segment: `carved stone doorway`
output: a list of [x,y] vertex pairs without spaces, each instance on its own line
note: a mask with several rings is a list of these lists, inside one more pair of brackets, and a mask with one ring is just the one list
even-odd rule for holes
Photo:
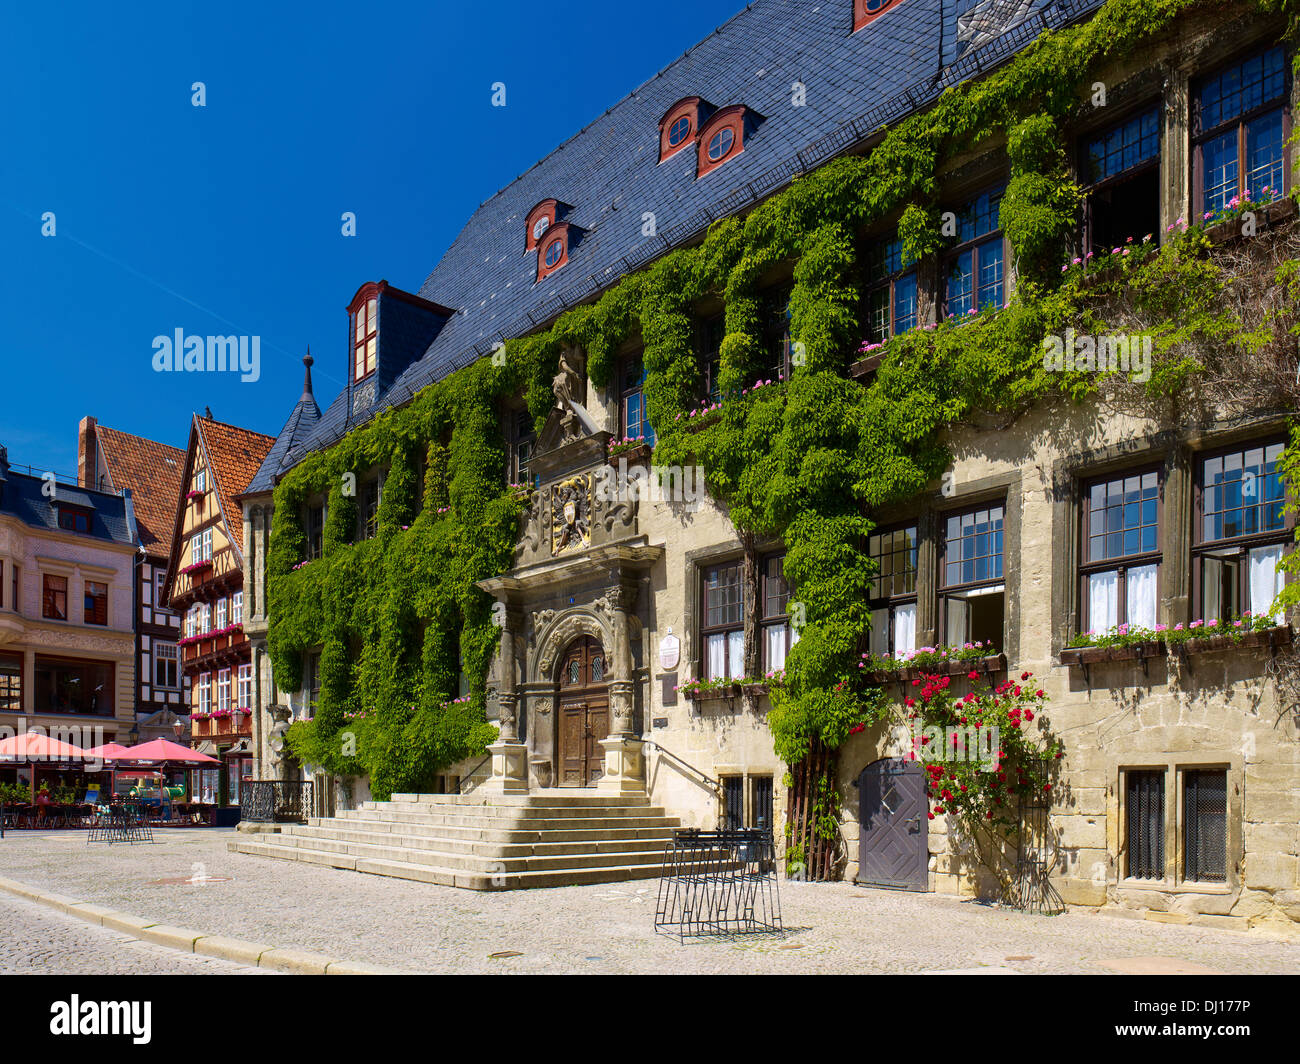
[[609,700],[608,687],[604,679],[607,669],[607,660],[600,641],[584,635],[571,643],[561,659],[557,695],[558,736],[557,741],[558,783],[566,787],[593,786],[604,772],[604,751],[599,742],[609,735]]

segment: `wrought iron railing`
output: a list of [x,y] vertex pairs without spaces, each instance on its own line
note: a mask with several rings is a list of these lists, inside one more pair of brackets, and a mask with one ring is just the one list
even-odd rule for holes
[[476,776],[479,770],[491,761],[490,754],[473,767],[465,777],[461,779],[457,788],[458,793],[463,795],[469,793],[482,783],[487,777]]
[[241,787],[240,798],[241,820],[258,823],[280,823],[287,822],[304,823],[311,814],[313,795],[313,781],[294,781],[261,780],[244,782]]

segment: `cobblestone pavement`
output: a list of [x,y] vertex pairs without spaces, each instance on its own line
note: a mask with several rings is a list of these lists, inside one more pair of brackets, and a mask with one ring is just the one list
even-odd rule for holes
[[[154,844],[87,846],[83,832],[13,833],[0,843],[0,877],[187,928],[408,971],[548,973],[916,973],[941,970],[996,969],[1026,973],[1114,973],[1118,968],[1209,969],[1226,973],[1300,973],[1300,944],[1260,936],[1079,913],[1053,917],[1018,914],[946,896],[862,889],[848,884],[780,883],[786,935],[680,942],[653,930],[656,881],[495,893],[480,893],[226,852],[231,830],[176,829],[156,833]],[[210,877],[202,887],[187,882],[195,874]],[[83,928],[83,939],[103,929]]]
[[43,905],[0,892],[0,975],[25,974],[63,974],[70,975],[113,974],[176,975],[211,974],[277,974],[264,969],[252,968],[216,958],[194,955],[136,940],[123,933],[96,926]]

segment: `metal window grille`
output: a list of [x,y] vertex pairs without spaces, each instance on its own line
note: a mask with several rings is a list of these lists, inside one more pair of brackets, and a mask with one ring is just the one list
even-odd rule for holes
[[1219,770],[1196,770],[1185,773],[1184,795],[1185,879],[1209,882],[1226,882],[1226,772]]
[[723,791],[723,802],[722,831],[734,831],[744,828],[743,791],[743,777],[739,776],[722,777]]
[[1128,771],[1126,800],[1127,814],[1128,861],[1128,877],[1142,879],[1163,879],[1165,874],[1164,845],[1164,772],[1157,770]]
[[754,827],[760,830],[771,830],[773,826],[773,796],[774,792],[773,777],[769,776],[759,776],[752,779],[753,789],[753,811]]

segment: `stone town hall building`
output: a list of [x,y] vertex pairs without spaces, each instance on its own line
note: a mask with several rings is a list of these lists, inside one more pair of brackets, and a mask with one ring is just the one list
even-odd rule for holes
[[[871,651],[901,656],[925,646],[986,642],[998,650],[978,664],[1001,679],[1032,670],[1050,700],[1052,726],[1066,750],[1051,813],[1053,882],[1067,904],[1128,908],[1171,922],[1292,927],[1300,920],[1300,721],[1269,675],[1292,641],[1283,616],[1233,650],[1071,650],[1074,636],[1126,624],[1152,629],[1269,614],[1286,578],[1278,563],[1295,538],[1278,473],[1289,410],[1264,406],[1230,413],[1189,403],[1144,416],[1093,399],[1038,403],[1008,421],[970,418],[944,432],[952,465],[923,492],[874,511]],[[682,684],[779,671],[799,638],[779,537],[744,545],[725,508],[708,496],[689,514],[673,501],[602,502],[591,494],[611,441],[666,433],[646,418],[641,321],[618,350],[606,384],[596,387],[582,370],[591,352],[567,349],[554,383],[556,405],[538,433],[519,400],[498,409],[507,462],[500,479],[536,488],[509,568],[478,585],[501,605],[499,650],[488,680],[488,716],[501,727],[489,761],[446,766],[445,796],[368,806],[364,781],[316,776],[318,811],[340,817],[235,845],[247,851],[475,887],[543,884],[541,847],[503,846],[496,880],[453,837],[487,807],[502,829],[586,795],[611,817],[647,799],[645,839],[673,819],[689,826],[784,824],[788,791],[767,723],[768,695],[725,687],[686,698]],[[277,483],[306,459],[508,340],[533,333],[676,248],[698,243],[717,219],[745,216],[796,178],[844,155],[871,156],[885,132],[931,108],[946,89],[1008,69],[1040,34],[1107,18],[1113,6],[1075,0],[758,0],[482,205],[415,295],[382,281],[361,286],[349,309],[346,389],[321,410],[310,383],[243,499],[259,778],[291,777],[300,770],[271,739],[274,723],[311,714],[320,663],[307,649],[301,690],[280,692],[269,672],[266,564]],[[1099,53],[1058,136],[1061,162],[1081,188],[1083,212],[1062,269],[1145,242],[1169,243],[1187,226],[1254,193],[1272,240],[1292,231],[1294,45],[1267,4],[1194,5],[1129,49]],[[900,253],[900,210],[859,231],[857,337],[842,364],[860,382],[883,370],[873,348],[952,317],[1013,307],[1023,277],[999,207],[1015,169],[1005,137],[943,145],[925,202],[959,223],[911,264]],[[877,726],[855,733],[837,751],[844,876],[866,883],[955,893],[978,888],[949,817],[926,817],[925,781],[906,765],[896,732]],[[772,260],[760,280],[767,379],[780,388],[801,365],[786,306],[802,264]],[[726,292],[692,306],[702,405],[721,400]],[[858,784],[892,771],[892,801],[861,809]],[[363,485],[362,517],[383,492],[383,463]],[[553,853],[619,836],[569,832]],[[318,511],[305,517],[308,560],[320,547]],[[1087,101],[1103,85],[1107,105]]]

